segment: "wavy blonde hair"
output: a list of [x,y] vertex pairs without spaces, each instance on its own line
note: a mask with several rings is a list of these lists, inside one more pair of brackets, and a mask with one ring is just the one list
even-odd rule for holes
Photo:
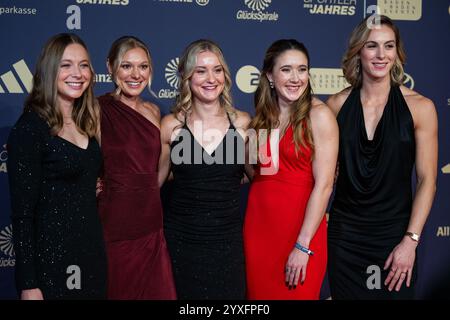
[[[267,129],[269,135],[271,130],[279,127],[279,119],[280,110],[278,104],[278,96],[275,89],[271,88],[268,79],[267,74],[272,72],[277,59],[280,55],[289,50],[296,50],[302,52],[307,58],[308,68],[309,70],[309,54],[305,46],[301,43],[294,39],[280,39],[271,44],[267,50],[265,55],[259,83],[254,98],[255,110],[255,116],[252,120],[249,126],[259,132],[260,129]],[[295,148],[297,152],[301,152],[300,146],[309,147],[314,150],[313,140],[310,119],[310,113],[312,102],[312,91],[310,82],[309,80],[307,86],[297,101],[293,104],[293,111],[290,117],[290,123],[293,127]]]
[[150,73],[149,81],[147,87],[150,93],[154,96],[156,96],[151,88],[153,72],[153,65],[151,56],[148,48],[144,42],[136,37],[132,36],[122,36],[114,41],[109,51],[107,59],[107,65],[111,70],[111,74],[115,87],[114,96],[117,98],[120,94],[120,89],[117,84],[117,73],[121,65],[124,56],[128,51],[132,49],[139,48],[143,50],[146,54],[148,60]]
[[[210,40],[200,39],[189,44],[182,55],[179,62],[178,69],[180,80],[179,94],[172,111],[176,116],[181,115],[185,116],[191,112],[193,101],[193,97],[190,85],[190,81],[193,75],[197,62],[197,55],[202,52],[211,52],[215,54],[223,68],[225,80],[223,92],[222,92],[219,97],[221,105],[230,116],[235,117],[237,112],[233,106],[231,91],[232,80],[230,72],[222,51],[216,43]],[[183,122],[184,122],[184,119],[177,119]]]
[[[63,116],[58,106],[57,99],[58,91],[57,84],[60,65],[65,49],[72,44],[79,44],[88,52],[87,47],[80,37],[74,34],[68,33],[61,33],[50,38],[43,48],[38,59],[33,79],[33,88],[26,100],[24,106],[24,111],[33,110],[43,119],[47,122],[51,129],[50,134],[55,135],[63,128]],[[91,137],[95,136],[99,128],[99,108],[94,96],[93,90],[94,80],[94,71],[88,54],[89,64],[89,68],[91,72],[91,79],[87,88],[83,93],[80,98],[75,99],[72,111],[72,116],[78,128],[84,133]]]
[[372,20],[368,19],[376,19],[374,24],[386,25],[394,32],[396,44],[397,56],[393,66],[390,71],[391,84],[402,85],[405,77],[403,65],[406,63],[406,55],[400,35],[400,31],[390,18],[384,15],[378,15],[374,17],[369,16],[359,23],[351,33],[347,49],[343,57],[342,62],[343,73],[346,80],[350,83],[352,87],[359,88],[362,84],[362,77],[360,57],[360,51],[364,46],[372,30]]

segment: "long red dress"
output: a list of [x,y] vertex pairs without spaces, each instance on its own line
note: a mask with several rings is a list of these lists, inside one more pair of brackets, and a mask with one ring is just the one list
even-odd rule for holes
[[108,260],[108,299],[175,299],[176,295],[170,258],[163,232],[163,215],[157,178],[157,169],[161,146],[159,129],[138,112],[108,94],[99,98],[101,109],[101,146],[104,159],[104,188],[98,197],[99,213],[103,224]]
[[[246,264],[247,284],[247,298],[259,300],[274,300],[319,299],[321,287],[326,270],[327,254],[326,221],[325,216],[310,243],[310,249],[315,253],[308,260],[306,279],[303,285],[299,283],[296,289],[289,290],[285,283],[285,268],[288,257],[294,247],[302,225],[307,204],[314,185],[310,148],[300,147],[303,154],[296,156],[292,126],[287,129],[279,144],[279,168],[277,173],[272,175],[262,174],[261,168],[271,165],[260,165],[251,184],[244,226],[244,244]],[[270,142],[266,146],[270,157]]]

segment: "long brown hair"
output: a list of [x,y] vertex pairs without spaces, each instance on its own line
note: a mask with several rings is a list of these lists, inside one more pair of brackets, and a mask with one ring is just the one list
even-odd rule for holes
[[[197,56],[199,53],[208,51],[214,53],[217,57],[224,71],[225,80],[223,92],[220,95],[220,104],[230,116],[234,117],[236,113],[235,109],[232,104],[231,88],[232,82],[229,68],[225,60],[221,49],[216,43],[210,40],[201,39],[191,43],[185,50],[179,62],[178,70],[180,78],[180,92],[177,98],[175,105],[171,111],[176,115],[186,115],[191,111],[193,100],[190,84],[190,80],[194,72],[197,61]],[[183,122],[185,119],[178,119]]]
[[[294,39],[280,39],[271,44],[267,50],[265,55],[259,83],[255,94],[254,101],[256,110],[255,115],[251,122],[249,127],[255,129],[257,132],[261,129],[265,129],[269,132],[279,126],[279,116],[280,112],[278,104],[278,96],[275,89],[271,88],[267,76],[268,73],[272,73],[277,58],[287,50],[298,50],[307,56],[308,68],[309,71],[309,54],[305,46],[301,43]],[[293,127],[294,135],[294,140],[296,151],[300,151],[300,146],[308,146],[313,150],[313,141],[309,114],[311,109],[312,99],[312,91],[310,82],[309,80],[307,86],[299,98],[294,104],[290,119],[290,122]]]
[[384,15],[379,15],[375,17],[369,16],[359,23],[351,33],[347,50],[343,57],[342,64],[343,72],[346,79],[353,87],[358,88],[362,86],[362,73],[359,53],[364,46],[373,28],[370,19],[375,19],[376,24],[388,26],[395,34],[397,57],[391,70],[390,71],[391,83],[397,85],[403,84],[404,78],[404,70],[403,66],[406,61],[406,55],[402,41],[400,36],[400,32],[398,28],[390,18]]
[[[34,110],[43,119],[47,122],[51,129],[50,134],[55,135],[63,128],[63,116],[58,106],[57,99],[57,81],[61,60],[65,50],[70,44],[79,44],[88,52],[87,47],[80,37],[71,33],[61,33],[50,38],[41,51],[40,55],[37,62],[33,80],[33,87],[31,92],[27,98],[24,105],[24,111]],[[90,137],[92,137],[96,134],[99,127],[99,110],[93,93],[94,75],[94,71],[89,57],[89,66],[92,76],[89,85],[80,98],[75,99],[72,111],[72,117],[78,128]]]

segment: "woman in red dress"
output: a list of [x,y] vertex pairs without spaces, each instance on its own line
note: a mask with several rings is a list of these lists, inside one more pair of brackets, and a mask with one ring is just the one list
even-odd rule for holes
[[98,98],[101,108],[101,145],[104,162],[103,189],[99,194],[99,211],[103,225],[108,258],[108,299],[176,299],[171,263],[163,231],[163,216],[157,177],[157,172],[160,150],[160,112],[158,107],[141,99],[140,94],[148,86],[151,79],[152,69],[150,54],[144,43],[136,38],[128,36],[117,39],[113,44],[108,56],[108,66],[117,90]]
[[326,220],[324,215],[332,189],[338,151],[338,127],[332,112],[319,100],[312,97],[309,79],[309,55],[304,45],[293,39],[282,39],[273,43],[266,52],[260,82],[255,96],[256,114],[250,125],[258,134],[259,138],[259,156],[249,195],[244,227],[244,240],[247,276],[247,298],[252,299],[319,299],[321,285],[325,274],[327,258]]

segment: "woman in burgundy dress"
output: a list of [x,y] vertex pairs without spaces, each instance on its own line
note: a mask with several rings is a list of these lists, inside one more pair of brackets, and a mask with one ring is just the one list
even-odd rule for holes
[[139,98],[145,87],[149,86],[152,70],[150,54],[144,43],[136,38],[127,36],[117,39],[113,44],[109,52],[107,64],[117,89],[113,93],[98,97],[101,108],[101,144],[104,161],[104,170],[101,191],[99,195],[99,210],[103,225],[108,258],[108,299],[176,299],[171,264],[163,232],[163,216],[157,177],[157,170],[160,151],[160,110],[154,105]]

